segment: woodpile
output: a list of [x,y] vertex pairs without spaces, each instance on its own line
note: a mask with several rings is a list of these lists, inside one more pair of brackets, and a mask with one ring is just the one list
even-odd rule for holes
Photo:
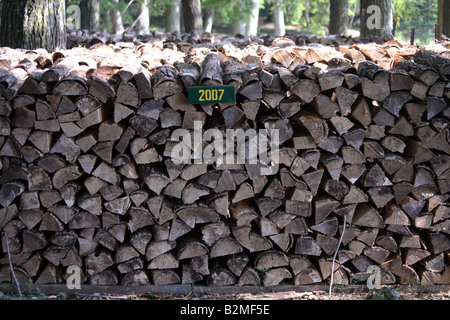
[[[55,52],[0,49],[0,226],[1,230],[0,281],[11,281],[8,247],[16,276],[21,282],[64,283],[68,266],[77,265],[83,270],[82,282],[94,285],[157,285],[202,283],[212,286],[274,286],[287,283],[302,285],[330,281],[333,271],[335,285],[367,281],[369,265],[381,267],[382,284],[450,284],[450,219],[450,153],[449,132],[450,68],[449,51],[443,44],[425,48],[407,47],[393,41],[382,44],[348,44],[344,41],[333,46],[303,46],[289,38],[276,38],[270,46],[254,42],[240,48],[229,41],[215,42],[191,35],[186,39],[151,39],[144,43],[99,41],[89,47]],[[171,137],[178,128],[192,130],[194,121],[201,121],[206,129],[257,129],[276,128],[280,131],[279,170],[275,175],[260,175],[261,164],[175,164],[170,155],[175,143]],[[235,85],[237,94],[237,104],[189,105],[187,87],[197,85]],[[337,249],[337,260],[332,271],[332,259]]]
[[[168,45],[179,45],[184,52],[188,51],[191,46],[195,44],[200,44],[222,42],[228,41],[237,47],[243,48],[247,46],[251,43],[258,43],[266,46],[270,46],[278,39],[271,35],[263,34],[256,36],[247,37],[240,34],[230,37],[226,36],[218,37],[209,33],[200,34],[196,31],[181,34],[177,32],[167,33],[155,31],[150,35],[141,35],[130,32],[126,32],[122,34],[110,34],[105,31],[101,32],[95,32],[87,30],[67,29],[67,49],[96,46],[100,44],[131,43],[146,43],[160,40],[171,44]],[[382,44],[392,39],[388,37],[357,37],[337,35],[332,35],[321,37],[309,34],[287,34],[283,39],[289,40],[297,45],[301,46],[313,44],[318,44],[326,46],[339,45],[351,45],[373,43]]]

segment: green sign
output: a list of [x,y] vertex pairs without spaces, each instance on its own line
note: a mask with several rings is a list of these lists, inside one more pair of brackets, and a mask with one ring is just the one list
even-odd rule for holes
[[206,86],[190,87],[188,88],[189,102],[191,104],[206,104],[229,103],[236,103],[236,97],[235,86],[230,85],[228,86]]

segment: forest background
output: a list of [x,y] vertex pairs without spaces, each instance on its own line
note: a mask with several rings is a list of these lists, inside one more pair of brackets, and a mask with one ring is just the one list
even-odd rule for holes
[[[364,5],[364,0],[218,0],[80,0],[66,0],[66,14],[70,20],[73,6],[81,7],[82,15],[87,15],[83,12],[87,7],[91,11],[89,15],[96,17],[93,22],[83,22],[77,26],[94,31],[102,31],[113,33],[134,32],[140,34],[148,34],[156,31],[171,32],[175,31],[184,32],[190,32],[186,28],[193,28],[186,25],[186,9],[190,9],[198,23],[192,27],[220,36],[233,36],[239,33],[246,35],[258,34],[263,35],[267,34],[277,36],[289,33],[297,34],[301,33],[319,36],[341,33],[355,37],[360,35],[361,9]],[[409,42],[411,28],[415,27],[415,40],[417,44],[429,44],[435,41],[435,25],[438,20],[439,0],[390,0],[381,1],[392,7],[392,15],[396,21],[395,36],[399,41]],[[333,27],[333,18],[338,19]]]

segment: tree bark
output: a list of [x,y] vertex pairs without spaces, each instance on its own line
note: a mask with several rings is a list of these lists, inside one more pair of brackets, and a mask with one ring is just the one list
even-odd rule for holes
[[112,23],[113,33],[116,34],[121,34],[124,32],[124,28],[121,13],[119,9],[118,10],[119,0],[111,0],[113,7],[110,11],[110,15]]
[[37,0],[33,1],[29,0],[6,0],[2,2],[2,12],[0,40],[1,45],[16,48],[32,49],[43,48],[50,50],[54,50],[58,48],[65,48],[66,43],[65,24],[65,0]]
[[258,32],[259,17],[259,13],[260,7],[259,9],[260,0],[251,0],[251,14],[248,22],[246,28],[246,36],[258,35]]
[[86,29],[90,31],[99,31],[100,27],[100,0],[80,0],[81,16],[81,28]]
[[166,32],[176,32],[181,33],[181,21],[180,17],[181,5],[180,6],[181,2],[180,0],[174,0],[172,4],[168,5],[167,6],[166,27]]
[[275,27],[275,32],[274,36],[284,36],[286,33],[285,26],[284,13],[282,4],[282,0],[275,0],[274,3],[274,10],[273,15]]
[[375,36],[377,37],[392,36],[393,26],[393,9],[391,0],[361,0],[361,11],[366,8],[366,16],[365,23],[362,36]]
[[347,33],[348,27],[348,0],[330,0],[330,34],[343,35]]
[[204,14],[204,22],[203,20],[204,26],[204,32],[208,32],[211,33],[212,31],[213,23],[214,21],[215,7],[211,6],[206,8],[205,7]]
[[234,20],[233,25],[233,34],[235,35],[239,34],[243,35],[245,34],[245,30],[246,26],[244,22],[240,19],[238,18]]
[[450,21],[448,18],[450,14],[450,3],[449,1],[439,0],[438,22],[440,26],[440,38],[443,35],[450,37]]
[[244,4],[242,0],[241,0],[238,5],[234,8],[233,17],[234,17],[233,24],[233,35],[238,35],[236,34],[245,35],[245,31],[246,27],[245,18],[241,15],[243,15],[242,10],[238,9],[243,6],[244,6]]
[[143,0],[140,4],[140,18],[137,24],[137,33],[142,35],[146,35],[150,34],[150,16],[149,1],[147,0]]
[[201,4],[200,0],[182,0],[183,6],[183,11],[185,31],[187,34],[195,30],[201,32],[203,29],[202,13]]

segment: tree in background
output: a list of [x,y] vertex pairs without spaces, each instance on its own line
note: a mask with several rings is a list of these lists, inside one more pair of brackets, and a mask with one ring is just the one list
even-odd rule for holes
[[330,25],[329,30],[330,34],[341,35],[346,34],[348,30],[349,18],[349,11],[348,0],[330,0]]
[[242,17],[242,12],[241,12],[237,9],[236,8],[236,13],[233,20],[233,35],[239,35],[237,34],[244,35],[246,34],[246,23],[244,19],[246,18]]
[[[394,14],[398,15],[398,19],[395,37],[401,41],[405,42],[409,42],[411,32],[411,28],[415,27],[415,33],[416,43],[421,44],[428,44],[434,42],[435,34],[435,25],[437,21],[438,13],[438,0],[412,0],[408,1],[400,0],[393,0],[393,4]],[[443,22],[448,21],[446,18]]]
[[[443,19],[450,15],[449,9],[450,1],[434,0],[380,0],[376,1],[362,0],[226,0],[171,0],[66,0],[66,7],[76,5],[81,7],[83,23],[82,27],[91,31],[103,30],[121,35],[124,31],[145,34],[150,33],[150,19],[152,30],[161,30],[183,32],[195,29],[200,33],[206,31],[217,34],[235,35],[239,33],[245,35],[267,33],[277,36],[282,36],[287,33],[302,33],[320,36],[345,33],[345,25],[348,25],[348,34],[358,37],[360,28],[361,5],[367,9],[371,4],[376,4],[382,9],[385,3],[391,3],[393,14],[398,15],[398,19],[395,37],[401,41],[408,43],[412,26],[416,29],[416,43],[427,44],[434,40],[434,26],[438,19],[438,2],[440,6],[440,25],[444,34],[450,35],[449,19]],[[365,28],[366,35],[390,34],[392,31],[385,32],[384,27],[392,28],[392,21],[384,23],[385,16],[381,10],[380,19],[380,30]],[[50,0],[17,0],[13,4],[19,12],[25,3],[50,3]],[[3,32],[0,36],[12,43],[21,38],[14,36],[6,39],[6,35],[15,34],[18,29],[14,27],[11,32]],[[4,21],[12,20],[12,14],[7,13]],[[368,12],[367,19],[373,18],[375,13]],[[187,3],[185,12],[182,11],[182,2]],[[148,15],[142,12],[144,8],[148,9]],[[12,3],[14,2],[5,0],[0,3]],[[68,19],[72,15],[67,11]],[[185,22],[190,25],[185,28]],[[347,2],[347,10],[344,9]],[[375,23],[373,19],[369,23]]]
[[202,15],[201,0],[182,0],[183,10],[184,21],[185,31],[189,33],[195,30],[201,33],[203,30],[203,22]]
[[251,5],[251,13],[249,17],[248,18],[248,22],[247,22],[245,35],[248,36],[253,36],[258,34],[259,15],[260,7],[260,0],[251,0],[250,7]]
[[166,21],[165,28],[166,32],[176,32],[181,33],[181,0],[173,0],[173,2],[169,4],[167,4],[166,15]]
[[208,32],[211,33],[212,31],[214,20],[215,10],[215,6],[207,6],[202,8],[203,16],[203,20],[204,32]]
[[112,5],[109,12],[110,12],[110,16],[112,25],[112,30],[114,34],[122,34],[124,31],[124,26],[123,24],[121,12],[119,8],[119,0],[110,0]]
[[283,1],[281,0],[274,0],[273,3],[273,18],[275,26],[274,35],[275,36],[284,36],[286,33],[285,24],[285,20],[283,6]]
[[0,31],[0,45],[15,48],[33,49],[42,48],[49,50],[54,50],[58,48],[64,48],[66,44],[65,23],[65,0],[2,0],[2,15]]
[[137,33],[142,35],[146,35],[150,34],[150,5],[149,0],[140,0],[140,13],[137,19]]
[[440,25],[440,36],[444,35],[449,38],[450,38],[450,1],[438,0],[439,7],[438,12],[438,22]]
[[329,16],[329,0],[300,0],[302,1],[294,0],[284,0],[285,10],[286,14],[285,18],[287,23],[297,26],[296,31],[300,33],[314,34],[318,36],[323,36],[328,34]]
[[375,36],[377,37],[392,36],[393,28],[393,8],[391,0],[361,0],[361,10],[366,10],[366,20],[364,25],[362,29],[362,36]]
[[100,0],[80,0],[79,4],[81,11],[81,28],[86,29],[90,31],[100,31]]

